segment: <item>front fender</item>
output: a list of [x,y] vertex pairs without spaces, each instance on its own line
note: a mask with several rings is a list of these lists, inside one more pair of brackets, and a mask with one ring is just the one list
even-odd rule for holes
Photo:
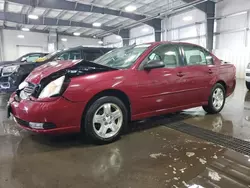
[[86,84],[87,85],[76,83],[73,81],[72,81],[64,93],[63,96],[69,100],[75,102],[85,102],[89,101],[92,97],[101,92],[107,90],[114,89],[119,90],[125,93],[126,93],[125,89],[123,89],[127,87],[124,84],[124,80],[116,79],[112,79],[108,80],[101,80],[97,82]]

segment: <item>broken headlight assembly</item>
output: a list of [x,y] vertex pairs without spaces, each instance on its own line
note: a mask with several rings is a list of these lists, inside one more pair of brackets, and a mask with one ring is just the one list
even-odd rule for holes
[[44,98],[52,97],[60,95],[62,91],[64,85],[65,77],[66,76],[62,76],[52,81],[45,86],[40,93],[38,97],[39,98],[41,99]]
[[17,71],[20,66],[18,65],[11,65],[13,66],[9,66],[3,67],[2,72],[2,76],[8,76]]

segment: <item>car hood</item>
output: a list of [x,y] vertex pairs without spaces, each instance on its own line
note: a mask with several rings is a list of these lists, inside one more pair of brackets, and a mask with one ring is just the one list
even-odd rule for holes
[[100,72],[108,71],[113,70],[117,70],[112,68],[101,65],[91,62],[83,60],[75,60],[71,61],[53,61],[40,66],[33,70],[26,79],[25,81],[30,82],[36,84],[40,84],[45,80],[46,83],[53,80],[57,77],[61,76],[66,75],[69,77],[74,77],[82,75]]

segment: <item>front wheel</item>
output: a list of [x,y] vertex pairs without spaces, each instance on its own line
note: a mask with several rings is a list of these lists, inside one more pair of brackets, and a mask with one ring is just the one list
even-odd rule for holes
[[249,91],[250,89],[250,82],[247,82],[246,80],[246,86]]
[[106,96],[96,100],[90,107],[87,111],[85,119],[85,132],[89,138],[90,137],[93,140],[97,142],[102,144],[109,143],[119,138],[123,129],[127,126],[127,120],[128,122],[127,115],[127,110],[123,102],[119,99],[115,97],[111,96]]
[[217,83],[212,89],[208,102],[208,105],[204,106],[203,105],[203,109],[208,113],[213,114],[219,113],[223,108],[225,103],[226,96],[225,95],[225,89],[221,84]]

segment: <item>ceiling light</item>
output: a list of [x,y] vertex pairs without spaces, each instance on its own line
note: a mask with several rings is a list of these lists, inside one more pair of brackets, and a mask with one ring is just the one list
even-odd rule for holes
[[38,17],[39,16],[35,15],[30,14],[29,16],[28,14],[28,18],[31,19],[38,19]]
[[61,38],[61,41],[66,42],[67,40],[67,38]]
[[130,12],[132,12],[136,10],[138,8],[134,7],[136,6],[130,5],[126,7],[125,6],[125,11]]
[[80,36],[80,33],[76,32],[74,32],[73,35],[78,36]]
[[22,31],[30,31],[30,29],[28,28],[22,28]]
[[148,32],[149,30],[149,28],[145,27],[147,28],[143,28],[142,31],[143,32]]
[[99,44],[103,44],[103,41],[98,41]]
[[24,38],[24,35],[19,35],[16,37],[20,38]]
[[92,25],[95,27],[100,27],[101,25],[102,24],[98,22],[94,22]]
[[183,17],[183,21],[191,21],[193,19],[192,16],[185,16],[187,17]]

